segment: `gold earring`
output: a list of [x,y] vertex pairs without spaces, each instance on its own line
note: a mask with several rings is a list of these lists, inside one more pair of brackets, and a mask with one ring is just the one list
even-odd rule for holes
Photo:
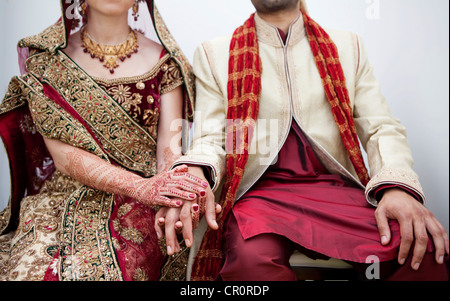
[[133,3],[132,11],[133,11],[132,15],[134,16],[134,20],[137,21],[138,21],[139,15],[139,2],[140,1],[136,0],[134,4]]

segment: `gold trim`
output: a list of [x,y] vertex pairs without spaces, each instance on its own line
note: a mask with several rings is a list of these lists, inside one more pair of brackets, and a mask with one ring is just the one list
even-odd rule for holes
[[[60,280],[122,280],[121,270],[117,260],[109,226],[109,222],[114,202],[114,195],[94,190],[86,186],[82,186],[73,193],[68,199],[64,211],[62,223],[62,229],[61,252],[59,262]],[[42,84],[30,74],[22,82],[25,87],[24,92],[28,95],[30,110],[36,120],[36,125],[40,133],[45,137],[52,138],[56,135],[60,140],[95,154],[109,163],[108,157],[102,150],[84,127],[69,114],[50,99],[44,95]],[[80,259],[89,255],[88,264],[84,264]],[[74,136],[78,137],[76,141],[66,140]],[[82,236],[83,240],[76,237]]]
[[128,169],[138,172],[145,176],[153,176],[156,172],[156,142],[149,132],[145,129],[91,77],[62,51],[55,53],[49,53],[45,52],[28,63],[27,67],[29,72],[42,79],[41,81],[50,85],[59,93],[74,110],[78,112],[93,131],[110,157]]
[[374,176],[366,186],[365,194],[367,199],[372,205],[377,206],[378,202],[371,197],[371,193],[381,186],[391,184],[398,185],[409,189],[417,193],[422,199],[422,203],[426,203],[426,198],[422,187],[419,181],[419,177],[414,171],[410,170],[395,168],[384,168]]
[[92,79],[98,83],[101,84],[108,86],[116,85],[121,84],[133,84],[138,82],[139,81],[146,81],[151,79],[155,77],[159,72],[160,67],[169,59],[171,55],[167,54],[162,57],[152,69],[145,73],[139,76],[123,77],[111,79],[107,79],[98,77],[91,76]]
[[22,93],[18,77],[13,77],[8,85],[6,93],[1,103],[0,104],[0,115],[8,112],[13,110],[26,104],[26,102],[22,97]]
[[[101,120],[92,120],[92,116],[84,116],[80,112],[80,107],[85,105],[78,99],[71,98],[70,95],[62,95],[66,100],[83,118],[86,122],[95,132],[109,156],[113,158],[127,168],[134,171],[141,173],[145,176],[152,176],[156,174],[156,159],[156,142],[149,132],[142,127],[135,119],[131,117],[125,109],[113,98],[90,76],[69,57],[62,50],[55,54],[55,59],[65,66],[69,76],[74,81],[78,81],[74,85],[79,88],[80,93],[84,90],[89,91],[88,94],[93,98],[88,101],[96,106],[98,111],[101,107],[109,120],[108,124],[103,124]],[[116,129],[127,129],[127,135],[113,138]],[[131,143],[136,139],[141,141],[138,145],[137,149],[125,144],[124,139]],[[61,75],[57,70],[52,70],[56,72],[52,78],[58,81],[57,77]],[[54,88],[58,88],[58,82],[51,83]],[[148,147],[143,150],[142,145]],[[135,160],[136,156],[140,161]],[[138,152],[133,155],[133,151]],[[111,124],[115,121],[115,125]]]
[[65,48],[67,39],[65,25],[63,20],[59,20],[55,23],[48,27],[42,32],[36,35],[34,35],[21,39],[18,43],[19,48],[26,48],[26,47],[39,49],[42,50],[52,52],[56,51],[59,48]]
[[[107,193],[95,190],[86,186],[82,186],[71,195],[68,200],[64,209],[61,238],[61,251],[59,265],[58,267],[60,280],[73,280],[96,281],[102,280],[111,281],[123,280],[121,270],[115,253],[115,249],[109,227],[109,223],[114,203],[114,195]],[[77,239],[78,235],[82,236],[83,240]]]
[[[22,84],[30,91],[26,91],[29,99],[30,112],[33,117],[36,127],[41,135],[50,139],[54,139],[58,136],[61,136],[61,132],[68,131],[64,126],[59,125],[59,123],[64,123],[64,125],[68,125],[77,131],[77,135],[81,135],[89,142],[82,145],[80,145],[81,137],[76,141],[66,141],[62,139],[64,142],[72,145],[77,144],[77,146],[91,152],[109,162],[108,156],[101,149],[85,128],[69,114],[65,112],[62,108],[44,95],[42,84],[34,77],[30,73],[28,76],[21,79]],[[43,120],[43,124],[39,124],[39,120],[35,120],[36,115]],[[59,121],[54,117],[59,116]],[[39,111],[36,111],[35,107],[39,108]]]
[[160,94],[163,95],[173,90],[184,83],[183,82],[181,79],[175,81],[171,84],[170,85],[166,85],[164,89],[161,89]]
[[171,56],[179,66],[184,80],[184,87],[185,85],[188,100],[188,104],[192,111],[189,115],[187,107],[185,113],[187,119],[191,120],[193,119],[195,98],[195,77],[191,66],[188,60],[182,51],[178,46],[176,42],[163,20],[157,8],[153,2],[153,20],[154,26],[160,41],[166,49],[171,55]]

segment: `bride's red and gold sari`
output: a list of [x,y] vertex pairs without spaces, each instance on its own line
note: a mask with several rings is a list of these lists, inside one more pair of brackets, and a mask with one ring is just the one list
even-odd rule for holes
[[91,77],[62,51],[67,45],[75,20],[69,17],[70,5],[61,0],[63,18],[40,34],[19,41],[20,53],[26,52],[25,73],[12,79],[0,107],[0,133],[10,162],[11,191],[8,206],[0,214],[0,280],[157,280],[163,277],[184,277],[176,274],[176,267],[160,272],[166,261],[166,257],[159,245],[154,228],[154,209],[129,198],[93,189],[57,171],[43,141],[44,137],[58,140],[94,154],[106,161],[149,178],[156,174],[156,144],[161,95],[181,85],[185,92],[184,113],[187,120],[192,118],[193,75],[189,64],[172,37],[152,1],[145,1],[157,36],[165,49],[156,65],[147,73],[139,76],[107,80]]

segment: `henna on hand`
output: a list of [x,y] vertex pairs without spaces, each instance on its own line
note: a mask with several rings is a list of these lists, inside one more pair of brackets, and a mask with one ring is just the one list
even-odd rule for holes
[[147,205],[155,205],[173,207],[178,207],[182,205],[182,201],[178,200],[172,200],[168,197],[174,197],[185,200],[193,200],[197,198],[195,192],[199,189],[196,185],[200,180],[191,177],[187,177],[187,166],[180,166],[171,171],[158,174],[151,178],[145,178],[106,162],[94,155],[75,148],[74,150],[65,152],[67,161],[64,167],[68,175],[80,182],[93,188],[103,191],[122,195],[133,198]]

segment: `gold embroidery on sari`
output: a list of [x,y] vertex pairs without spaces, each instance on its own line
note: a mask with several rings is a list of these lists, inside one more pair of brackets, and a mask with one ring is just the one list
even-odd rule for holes
[[25,85],[23,89],[28,98],[28,104],[37,130],[45,137],[52,139],[57,139],[68,144],[78,147],[91,152],[105,159],[107,158],[80,122],[76,121],[71,115],[66,112],[58,105],[44,95],[42,91],[42,84],[31,76],[26,76],[21,79]]
[[[0,234],[3,235],[3,232],[7,227],[11,218],[11,208],[9,204],[11,202],[8,202],[8,204],[0,213]],[[0,252],[1,254],[1,249]],[[1,241],[0,243],[1,245]]]
[[[91,78],[101,85],[108,86],[115,86],[121,84],[134,84],[147,81],[155,78],[158,74],[160,70],[162,65],[165,64],[171,58],[169,54],[165,54],[156,64],[152,69],[144,74],[136,76],[116,78],[114,79],[107,79],[96,77]],[[155,89],[155,86],[152,86],[152,89]]]
[[[59,278],[67,280],[118,280],[122,279],[119,265],[115,256],[114,248],[109,229],[109,219],[114,199],[113,195],[97,191],[86,186],[80,186],[70,197],[66,195],[66,205],[62,216],[61,239],[60,249],[62,253],[59,259]],[[108,158],[82,125],[55,103],[42,93],[42,84],[30,75],[23,78],[24,90],[28,97],[30,110],[35,122],[37,130],[45,137],[54,138],[93,153],[107,161]],[[43,186],[48,188],[51,184]]]
[[[185,281],[186,277],[187,265],[189,253],[190,248],[185,247],[184,241],[180,243],[180,252],[177,253],[169,257],[168,258],[161,271],[160,281]],[[165,255],[166,246],[164,241],[159,240],[160,247]]]
[[193,111],[189,110],[189,107],[192,108],[194,107],[195,92],[194,84],[195,86],[195,77],[189,62],[183,52],[181,51],[162,18],[157,8],[155,6],[153,10],[154,18],[153,17],[155,28],[163,45],[169,52],[172,58],[177,62],[180,67],[184,80],[184,82],[190,105],[185,105],[185,115],[187,119],[192,120],[193,116]]
[[126,203],[122,205],[121,205],[118,210],[118,217],[122,217],[126,215],[132,210],[132,206],[130,204]]
[[136,93],[131,94],[129,86],[125,86],[121,84],[117,86],[109,88],[108,91],[111,95],[133,118],[137,119],[140,114],[141,116],[141,110],[139,105],[142,103],[142,98],[143,98],[140,94]]
[[158,123],[160,113],[160,109],[156,106],[154,110],[150,109],[145,110],[142,118],[143,120],[144,125],[148,130],[153,137],[157,138],[158,130],[157,121]]
[[43,78],[42,82],[47,82],[57,90],[61,95],[81,116],[95,133],[109,156],[127,168],[141,173],[145,176],[151,176],[156,174],[156,143],[153,137],[132,118],[120,104],[109,95],[91,78],[87,75],[62,52],[55,54],[45,53],[37,56],[34,63],[29,62],[27,67],[30,73]]
[[69,176],[66,175],[57,170],[52,174],[51,178],[44,182],[41,188],[40,193],[58,192],[63,193],[72,193],[76,190],[82,186],[82,184],[76,181]]
[[120,235],[125,239],[130,241],[135,244],[142,244],[143,240],[144,241],[142,233],[137,229],[135,228],[130,227],[128,228],[122,228],[120,232]]
[[27,197],[21,202],[20,217],[20,223],[16,231],[11,233],[8,248],[9,257],[6,262],[0,273],[6,280],[24,280],[29,281],[42,280],[45,274],[47,268],[50,264],[57,249],[59,248],[58,240],[61,229],[60,224],[61,216],[66,194],[39,194],[39,195]]
[[142,114],[140,105],[145,101],[152,106],[155,102],[155,98],[149,94],[144,101],[141,93],[135,93],[132,94],[130,84],[136,84],[137,87],[141,84],[145,87],[145,83],[162,73],[161,81],[158,88],[152,82],[151,89],[157,89],[161,96],[182,85],[183,81],[180,70],[175,61],[171,59],[170,55],[166,53],[149,72],[139,76],[118,78],[116,79],[105,79],[93,77],[95,81],[105,87],[110,96],[115,100],[125,109],[130,116],[137,120],[142,116],[143,125],[154,139],[157,140],[157,132],[160,113],[160,109],[157,105],[152,109],[145,109]]
[[[154,154],[154,142],[146,131],[127,117],[121,118],[126,112],[111,97],[107,97],[100,87],[61,52],[54,53],[68,44],[64,21],[59,21],[40,34],[20,40],[19,47],[30,47],[30,56],[27,62],[28,75],[16,78],[8,90],[11,94],[6,96],[0,107],[0,114],[10,111],[28,103],[31,113],[36,124],[36,130],[45,137],[57,139],[95,154],[108,162],[110,157],[130,169],[150,176],[154,172],[152,164],[145,164]],[[109,221],[114,200],[113,195],[97,191],[74,181],[67,191],[62,192],[64,202],[60,212],[59,224],[50,222],[57,212],[54,207],[58,203],[52,198],[48,203],[40,201],[35,204],[46,204],[52,207],[44,221],[48,224],[31,227],[29,222],[24,228],[29,229],[12,247],[11,242],[14,231],[1,236],[0,247],[0,276],[6,275],[4,259],[11,260],[9,251],[15,247],[17,252],[30,250],[29,257],[39,251],[29,249],[33,244],[29,243],[37,232],[59,234],[55,244],[42,244],[40,249],[45,256],[27,262],[27,275],[14,270],[10,275],[16,279],[23,277],[30,279],[43,280],[37,273],[44,271],[47,266],[62,280],[122,280],[122,275],[115,254],[115,249],[118,245],[117,239],[112,239],[109,230]],[[193,75],[189,64],[177,47],[157,12],[155,29],[163,32],[158,33],[166,40],[167,48],[181,68],[190,99],[194,100]],[[82,117],[95,132],[96,137],[108,152],[109,158],[84,126],[58,105],[43,94],[42,83],[49,83]],[[50,195],[68,180],[58,178],[43,185]],[[10,220],[10,210],[6,209],[0,215],[0,226],[8,225]],[[147,275],[138,268],[132,278],[145,280]],[[23,130],[34,130],[25,120]],[[59,252],[59,259],[48,262]],[[193,101],[184,107],[190,109]],[[136,143],[132,148],[126,142]],[[47,51],[37,53],[35,49]],[[23,86],[23,90],[14,90]]]
[[136,281],[148,281],[148,277],[146,273],[140,268],[137,268],[133,276],[133,280]]
[[6,113],[15,109],[25,104],[26,104],[26,99],[22,96],[22,92],[21,85],[17,77],[13,77],[15,78],[12,78],[9,84],[4,98],[0,104],[0,115]]
[[160,87],[160,94],[162,95],[169,92],[175,88],[182,84],[182,79],[178,65],[172,60],[162,66],[163,74]]
[[61,236],[62,252],[60,259],[59,272],[60,277],[69,280],[83,280],[92,281],[105,280],[109,281],[122,280],[122,276],[120,270],[114,251],[114,244],[109,231],[109,219],[114,201],[114,195],[99,191],[83,186],[70,196],[66,204],[64,215],[62,234]]
[[66,32],[64,23],[62,20],[58,20],[56,23],[50,26],[40,33],[23,39],[19,41],[18,46],[23,48],[24,47],[35,48],[37,49],[46,50],[51,52],[55,50],[60,47],[64,47],[66,44]]

